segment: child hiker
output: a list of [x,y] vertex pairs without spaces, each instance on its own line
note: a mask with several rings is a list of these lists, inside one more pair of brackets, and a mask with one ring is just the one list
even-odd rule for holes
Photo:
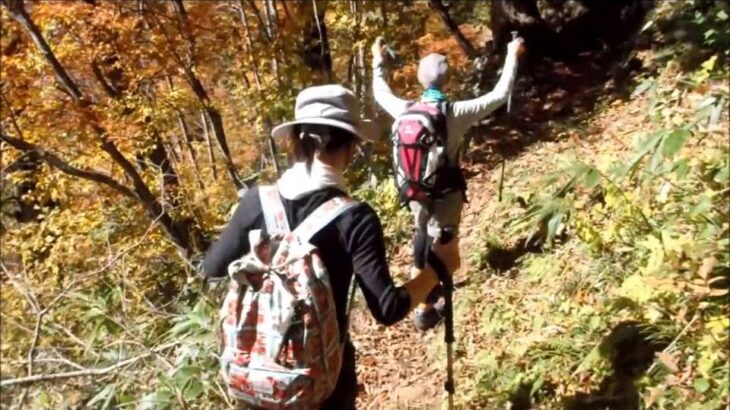
[[[410,310],[423,301],[439,280],[431,265],[401,286],[396,286],[390,274],[381,224],[375,212],[369,205],[351,200],[343,174],[350,166],[358,143],[372,136],[367,123],[361,119],[358,101],[352,92],[338,85],[324,85],[303,89],[296,98],[295,119],[273,128],[272,137],[289,140],[292,165],[274,185],[251,188],[244,193],[231,220],[205,257],[204,270],[209,277],[231,276],[230,286],[221,311],[221,370],[230,397],[253,409],[312,409],[343,410],[354,409],[357,390],[354,347],[348,337],[349,296],[352,283],[360,288],[371,314],[378,322],[388,325],[401,321]],[[432,250],[445,267],[436,269],[449,275],[459,267],[458,239],[445,244],[435,243]]]
[[[508,44],[506,59],[500,79],[492,91],[480,97],[463,101],[449,102],[443,90],[448,74],[448,64],[445,56],[438,54],[429,54],[420,61],[417,74],[419,83],[424,88],[420,98],[414,102],[401,99],[394,95],[385,80],[384,55],[387,47],[382,37],[378,37],[371,48],[373,56],[373,91],[375,100],[395,121],[393,128],[393,157],[401,202],[412,210],[415,221],[415,232],[413,243],[415,265],[411,275],[416,276],[426,267],[427,254],[431,243],[443,234],[457,235],[466,191],[466,182],[460,167],[460,154],[464,136],[469,128],[505,103],[511,92],[517,67],[517,61],[524,48],[522,38],[517,38]],[[416,308],[413,315],[413,322],[419,330],[427,330],[435,326],[440,320],[439,304],[434,304],[438,299],[438,289],[434,288],[426,302]]]

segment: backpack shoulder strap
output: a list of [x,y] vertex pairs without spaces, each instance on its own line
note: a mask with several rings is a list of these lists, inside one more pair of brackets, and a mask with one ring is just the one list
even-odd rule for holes
[[358,202],[348,197],[336,197],[327,201],[321,205],[304,220],[293,232],[299,239],[301,243],[308,243],[314,235],[326,226],[342,213],[358,204]]
[[274,186],[259,186],[259,195],[268,235],[273,235],[279,233],[287,233],[291,231],[284,207],[278,189]]

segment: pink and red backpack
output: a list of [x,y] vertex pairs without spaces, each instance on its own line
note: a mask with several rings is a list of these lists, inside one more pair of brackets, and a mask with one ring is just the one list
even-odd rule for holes
[[427,103],[415,103],[409,106],[405,112],[395,120],[392,130],[393,154],[395,176],[401,202],[405,204],[412,200],[423,202],[433,199],[444,193],[444,181],[440,174],[448,165],[446,150],[447,131],[446,126],[447,103],[443,102],[435,105]]
[[222,352],[220,356],[221,371],[230,397],[249,405],[270,410],[315,409],[334,391],[342,363],[343,348],[329,275],[310,239],[339,215],[358,203],[346,197],[333,198],[316,209],[295,230],[291,230],[276,186],[259,187],[259,194],[266,224],[267,235],[260,230],[249,231],[250,252],[229,266],[230,285],[221,310],[222,321],[221,332]]

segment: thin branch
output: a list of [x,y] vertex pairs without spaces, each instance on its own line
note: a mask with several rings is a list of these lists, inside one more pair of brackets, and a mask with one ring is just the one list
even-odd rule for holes
[[[665,354],[671,351],[682,336],[684,336],[689,329],[700,316],[699,314],[695,314],[692,318],[666,348],[662,350],[661,354]],[[650,367],[646,373],[647,374],[651,374],[658,362],[655,360]]]
[[67,174],[89,180],[106,185],[116,190],[126,196],[136,200],[140,198],[129,188],[115,180],[108,175],[98,171],[91,171],[78,168],[71,165],[56,154],[49,151],[37,145],[28,142],[21,139],[9,136],[0,132],[0,140],[23,152],[33,152],[41,159],[53,167]]
[[[259,32],[264,34],[265,40],[270,43],[272,41],[272,37],[268,31],[270,27],[264,23],[263,18],[260,11],[256,5],[254,0],[248,0],[247,3],[252,9],[257,20],[259,25]],[[241,7],[243,7],[243,0],[241,0]]]
[[97,60],[94,58],[91,64],[92,71],[97,80],[101,85],[104,90],[108,96],[114,99],[118,99],[121,95],[120,91],[114,88],[107,80],[100,68]]
[[320,65],[324,70],[326,74],[328,83],[332,81],[332,74],[331,69],[327,69],[325,62],[325,58],[327,50],[326,49],[325,39],[323,34],[322,27],[323,22],[319,19],[319,11],[317,7],[317,0],[312,0],[312,4],[314,13],[315,21],[319,37],[320,59]]
[[147,358],[166,349],[177,346],[182,341],[175,341],[157,347],[144,354],[121,361],[109,366],[105,367],[49,374],[41,374],[11,379],[7,379],[0,381],[0,386],[7,386],[31,384],[39,382],[81,377],[91,377],[104,375]]
[[[64,357],[60,356],[55,358],[36,358],[35,361],[37,363],[62,363],[74,368],[78,370],[86,370],[86,368]],[[18,361],[12,364],[22,364],[24,361]]]
[[212,172],[213,179],[217,181],[217,169],[215,163],[215,159],[210,137],[207,118],[204,111],[201,111],[201,126],[204,133],[204,138],[206,143],[208,156]]

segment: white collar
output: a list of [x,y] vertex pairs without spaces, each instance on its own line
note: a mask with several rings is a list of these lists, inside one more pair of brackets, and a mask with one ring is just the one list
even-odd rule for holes
[[348,190],[342,172],[322,162],[315,158],[312,163],[309,173],[304,162],[297,162],[283,174],[277,182],[277,187],[281,195],[285,198],[291,200],[297,199],[302,197],[309,193],[325,188],[332,187],[339,189],[347,194]]

